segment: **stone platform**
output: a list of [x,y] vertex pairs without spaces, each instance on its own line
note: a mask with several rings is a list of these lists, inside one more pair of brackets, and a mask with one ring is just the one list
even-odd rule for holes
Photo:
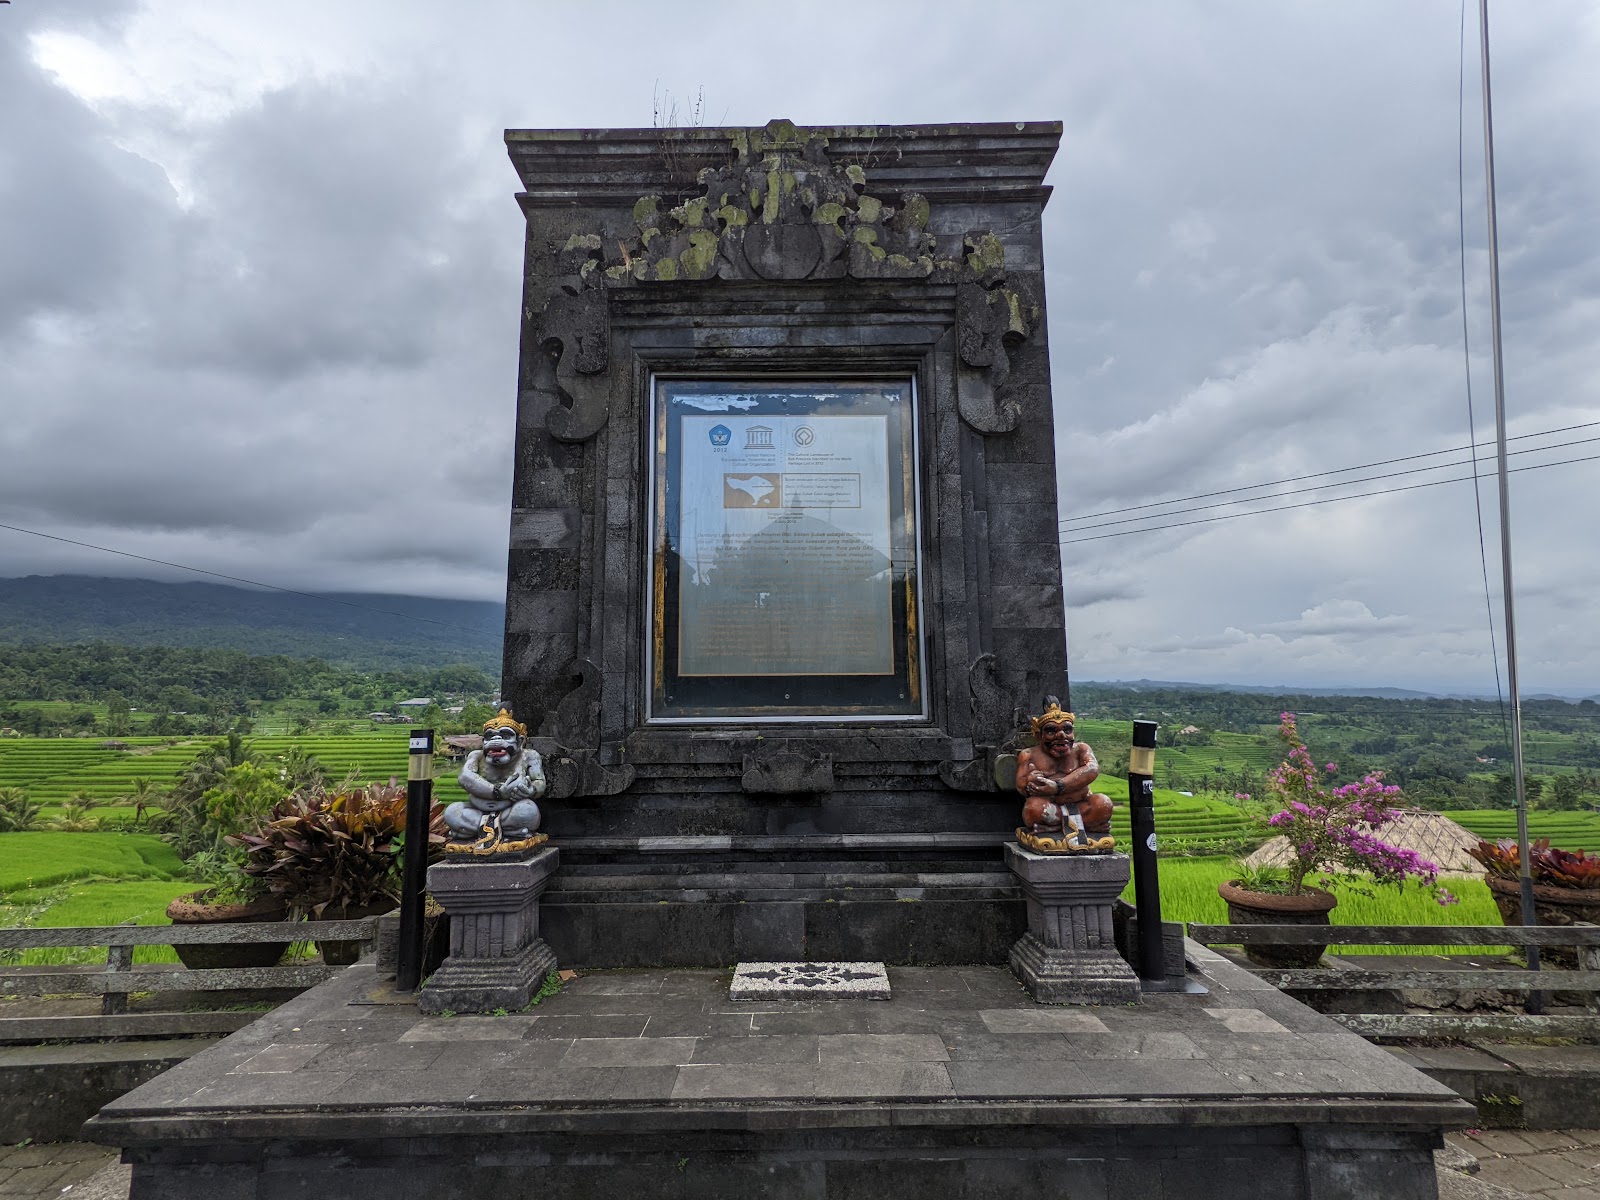
[[1446,1130],[1474,1123],[1474,1110],[1451,1091],[1191,942],[1188,949],[1208,995],[1149,994],[1137,1005],[1065,1008],[1035,1004],[1003,967],[890,968],[890,1001],[730,1001],[727,971],[612,971],[584,974],[532,1010],[503,1016],[425,1017],[390,993],[371,966],[359,964],[103,1109],[85,1134],[125,1150],[139,1200],[384,1196],[385,1200],[482,1196],[547,1200],[628,1193],[654,1197],[898,1197],[1149,1200],[1218,1196],[1234,1200],[1430,1200],[1437,1195],[1431,1154]]

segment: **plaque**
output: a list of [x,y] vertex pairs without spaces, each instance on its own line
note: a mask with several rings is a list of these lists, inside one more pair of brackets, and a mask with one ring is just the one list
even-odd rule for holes
[[750,382],[657,379],[653,407],[650,717],[655,720],[919,719],[925,716],[918,638],[917,505],[914,389],[904,378],[882,381]]

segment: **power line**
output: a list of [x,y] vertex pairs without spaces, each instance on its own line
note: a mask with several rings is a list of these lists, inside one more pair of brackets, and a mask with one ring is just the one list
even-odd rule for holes
[[[1328,497],[1294,504],[1221,515],[1173,523],[1092,535],[1088,537],[1061,540],[1058,544],[1065,545],[1215,522],[1296,509],[1347,500],[1404,492],[1470,480],[1475,476],[1461,476],[1341,496]],[[1549,463],[1535,464],[1510,469],[1512,473],[1600,460],[1599,454]]]
[[327,595],[311,593],[169,561],[102,546],[0,522],[0,528],[80,547],[257,587],[372,612],[425,622],[474,633],[483,632],[457,623],[350,602]]
[[[1338,487],[1348,487],[1430,471],[1468,465],[1465,460],[1381,474],[1265,495],[1211,503],[1160,513],[1156,513],[1087,525],[1060,531],[1070,534],[1149,520],[1159,520],[1221,507],[1285,498]],[[1592,443],[1600,440],[1598,436],[1512,451],[1514,455],[1534,453]],[[1477,464],[1475,459],[1471,464],[1476,471]]]
[[[1475,461],[1478,444],[1474,442],[1467,445],[1371,462],[1337,469],[1253,484],[1155,502],[1069,517],[1060,519],[1059,523],[1066,524],[1152,508],[1164,507],[1212,497],[1299,482],[1331,475],[1342,474],[1426,458],[1473,451]],[[1600,420],[1544,430],[1513,437],[1508,441],[1517,441],[1600,426]],[[1494,444],[1486,441],[1480,445],[1487,447]],[[1463,464],[1435,464],[1443,467]],[[1340,486],[1335,483],[1323,486]]]

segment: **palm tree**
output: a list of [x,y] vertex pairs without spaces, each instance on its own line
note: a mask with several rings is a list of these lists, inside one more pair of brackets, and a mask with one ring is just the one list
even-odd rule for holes
[[168,831],[163,835],[185,861],[196,853],[213,848],[217,840],[209,826],[204,796],[206,792],[220,785],[230,769],[247,763],[260,764],[260,757],[238,732],[230,732],[224,738],[211,742],[190,762],[169,794],[165,806]]
[[0,787],[0,832],[21,832],[37,829],[40,824],[41,805],[30,800],[25,789],[18,787]]
[[80,792],[71,797],[64,805],[62,816],[50,822],[49,826],[52,830],[70,832],[84,832],[97,831],[101,827],[100,819],[89,814],[96,802],[92,798]]
[[150,778],[141,776],[133,779],[133,792],[124,798],[124,803],[131,803],[136,809],[134,825],[141,823],[149,807],[153,805],[158,806],[166,799],[167,790]]

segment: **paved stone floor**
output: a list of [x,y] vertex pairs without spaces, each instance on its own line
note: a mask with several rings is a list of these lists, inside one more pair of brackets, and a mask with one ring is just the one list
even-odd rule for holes
[[129,1169],[119,1164],[116,1150],[99,1146],[73,1142],[0,1146],[0,1198],[7,1200],[33,1200],[37,1198],[66,1196],[76,1200],[126,1200],[129,1184]]
[[412,1004],[371,1003],[384,989],[370,967],[357,966],[107,1107],[108,1116],[274,1109],[359,1110],[394,1106],[683,1101],[986,1100],[1129,1097],[1176,1100],[1455,1100],[1452,1092],[1234,967],[1220,964],[1209,995],[1150,995],[1139,1006],[1048,1007],[1035,1004],[1004,967],[891,968],[891,1001],[731,1001],[727,971],[605,972],[581,975],[530,1013],[424,1018]]
[[1441,1170],[1441,1200],[1518,1200],[1523,1197],[1556,1198],[1563,1200],[1600,1200],[1600,1130],[1521,1131],[1487,1131],[1471,1130],[1447,1135],[1449,1144],[1478,1160],[1476,1171],[1466,1176]]

